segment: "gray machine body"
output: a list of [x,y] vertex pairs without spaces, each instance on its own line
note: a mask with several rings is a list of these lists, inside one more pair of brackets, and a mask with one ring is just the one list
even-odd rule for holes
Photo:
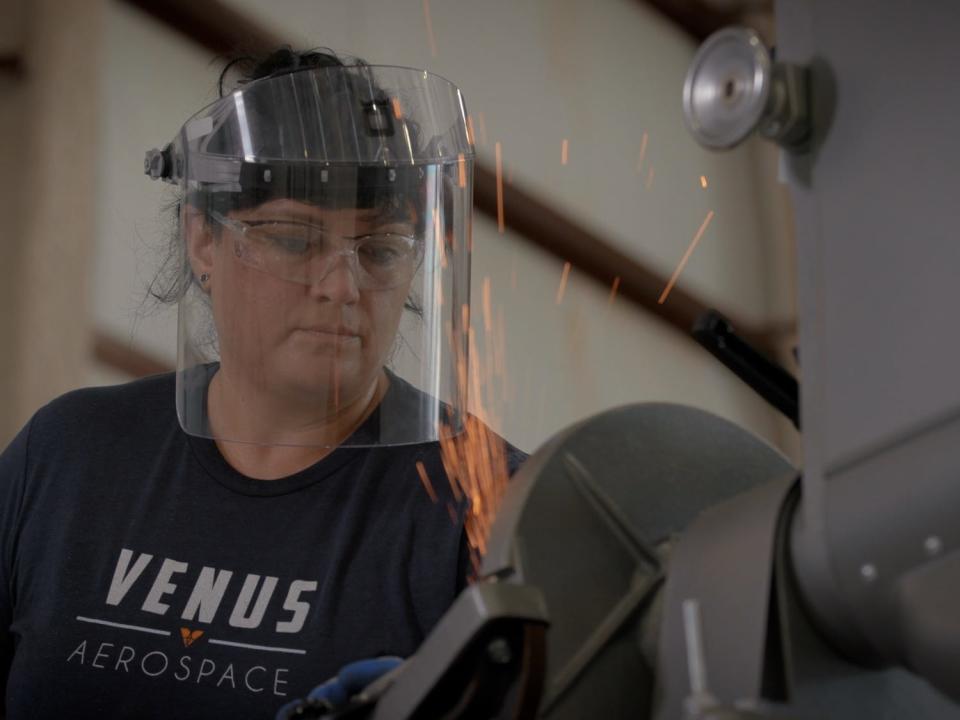
[[777,481],[708,511],[687,528],[674,551],[666,585],[658,677],[664,690],[657,716],[665,720],[691,714],[690,663],[680,621],[680,604],[689,598],[700,602],[705,676],[714,709],[695,708],[691,716],[754,711],[765,717],[822,718],[960,718],[960,527],[956,521],[960,499],[960,393],[960,340],[950,323],[960,305],[960,251],[955,214],[960,137],[954,120],[960,113],[960,4],[953,2],[780,0],[777,5],[777,60],[808,69],[812,129],[807,147],[782,151],[782,173],[791,189],[796,209],[804,466],[799,486]]
[[[546,624],[546,611],[541,592],[535,588],[519,584],[500,584],[488,582],[472,585],[463,591],[417,651],[413,657],[366,689],[359,701],[373,705],[369,720],[403,720],[416,717],[424,718],[423,705],[444,674],[461,656],[464,650],[487,627],[494,623],[506,621],[516,623]],[[507,707],[503,717],[514,717]],[[492,647],[502,640],[494,639]]]
[[547,646],[547,677],[539,717],[557,719],[648,717],[659,690],[654,679],[661,584],[670,559],[670,544],[702,511],[783,476],[793,479],[796,472],[782,455],[759,438],[728,421],[696,408],[655,403],[613,409],[564,431],[535,453],[513,480],[494,528],[481,573],[534,586],[543,592],[551,624]]
[[953,330],[960,304],[960,233],[957,216],[960,154],[960,4],[952,0],[781,0],[776,7],[778,60],[810,67],[814,141],[808,152],[782,156],[796,211],[799,290],[801,393],[804,462],[802,500],[792,527],[792,555],[803,597],[834,647],[863,663],[909,667],[960,700],[960,441],[960,334]]

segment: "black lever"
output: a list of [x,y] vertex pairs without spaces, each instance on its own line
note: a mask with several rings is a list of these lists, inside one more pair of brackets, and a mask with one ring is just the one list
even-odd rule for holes
[[735,333],[729,322],[717,311],[709,310],[699,316],[692,329],[693,338],[764,399],[791,420],[799,430],[799,390],[797,380],[787,371],[751,346]]

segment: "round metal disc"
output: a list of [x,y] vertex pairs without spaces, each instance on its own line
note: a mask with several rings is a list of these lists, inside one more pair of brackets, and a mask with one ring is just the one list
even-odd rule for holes
[[725,28],[711,35],[701,46],[693,58],[684,83],[683,96],[684,116],[689,130],[702,145],[716,149],[730,148],[744,140],[757,126],[765,110],[770,93],[772,66],[770,55],[756,32],[745,28]]
[[541,590],[549,613],[546,692],[540,708],[541,716],[556,720],[596,718],[648,717],[655,688],[650,668],[638,650],[650,590],[662,568],[657,549],[665,541],[681,533],[704,510],[758,485],[795,472],[785,458],[766,442],[729,421],[696,408],[662,403],[650,403],[613,408],[564,430],[538,449],[512,478],[490,536],[480,575],[531,585]]

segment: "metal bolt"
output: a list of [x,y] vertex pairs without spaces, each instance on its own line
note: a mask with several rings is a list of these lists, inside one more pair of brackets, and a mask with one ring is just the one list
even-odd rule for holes
[[940,538],[936,536],[928,536],[924,542],[924,548],[928,555],[935,556],[941,552],[943,544]]
[[156,149],[148,150],[145,156],[144,167],[145,174],[149,175],[153,179],[158,179],[163,177],[165,168],[165,159],[161,150]]
[[877,579],[878,573],[876,568],[873,564],[867,563],[862,566],[860,570],[861,575],[864,580],[868,582],[872,582]]
[[502,665],[508,664],[512,659],[512,654],[510,646],[504,638],[496,638],[491,641],[487,647],[487,654],[489,659],[494,663]]

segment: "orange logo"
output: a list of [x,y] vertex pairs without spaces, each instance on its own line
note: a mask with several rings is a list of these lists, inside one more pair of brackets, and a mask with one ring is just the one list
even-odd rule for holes
[[184,646],[187,647],[191,646],[193,642],[200,638],[204,634],[204,630],[197,630],[191,631],[189,628],[181,627],[180,630]]

